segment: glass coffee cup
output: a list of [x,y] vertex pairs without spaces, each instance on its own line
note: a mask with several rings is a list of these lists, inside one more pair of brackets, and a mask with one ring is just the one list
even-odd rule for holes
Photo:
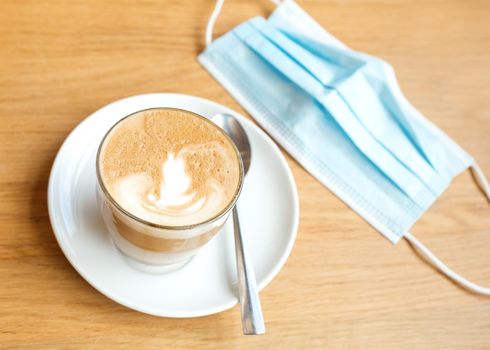
[[97,197],[104,221],[116,246],[133,266],[140,270],[152,273],[163,273],[175,270],[184,265],[222,229],[241,192],[244,175],[241,157],[234,143],[223,130],[203,116],[186,110],[171,108],[154,108],[136,112],[121,119],[106,133],[99,146],[96,161],[97,185]]

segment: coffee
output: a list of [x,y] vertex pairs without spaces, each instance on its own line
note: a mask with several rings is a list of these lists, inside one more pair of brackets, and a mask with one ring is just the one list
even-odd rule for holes
[[217,215],[226,208],[235,195],[239,184],[240,170],[236,151],[230,141],[219,128],[207,120],[187,111],[171,109],[151,109],[131,115],[115,126],[108,134],[101,149],[99,162],[101,178],[112,198],[126,211],[143,220],[154,224],[168,226],[186,226],[201,223]]
[[205,118],[188,111],[168,108],[157,108],[137,112],[121,120],[107,133],[99,148],[97,163],[97,172],[99,188],[98,196],[105,222],[117,247],[126,255],[144,264],[157,265],[177,265],[191,257],[221,229],[238,197],[243,182],[243,171],[239,154],[232,142],[221,129]]

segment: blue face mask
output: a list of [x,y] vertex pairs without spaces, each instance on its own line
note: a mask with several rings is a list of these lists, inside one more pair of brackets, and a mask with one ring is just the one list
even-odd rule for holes
[[388,239],[395,244],[404,236],[442,271],[466,287],[483,294],[490,294],[490,289],[478,286],[456,274],[439,261],[431,252],[409,233],[409,229],[443,192],[455,176],[471,166],[480,179],[482,186],[490,200],[490,189],[484,175],[468,154],[414,108],[401,93],[392,68],[380,59],[353,51],[329,34],[293,1],[284,1],[267,20],[258,17],[245,22],[211,44],[212,27],[223,2],[219,0],[208,25],[206,50],[198,57],[199,61],[270,134],[306,169]]

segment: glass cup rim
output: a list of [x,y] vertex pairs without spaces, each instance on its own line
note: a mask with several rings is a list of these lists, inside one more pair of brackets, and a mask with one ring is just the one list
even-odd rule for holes
[[[161,229],[174,230],[186,230],[196,228],[203,225],[210,224],[218,220],[227,214],[235,205],[241,193],[243,187],[244,171],[241,155],[231,137],[220,127],[207,118],[195,112],[181,108],[169,107],[152,107],[139,110],[125,116],[112,125],[106,133],[99,144],[96,156],[96,171],[97,181],[101,190],[113,206],[123,214],[136,221],[145,225]],[[100,168],[100,156],[102,148],[108,136],[113,129],[122,122],[138,113],[153,110],[162,110],[160,109],[182,111],[191,114],[201,119],[215,127],[230,143],[237,157],[239,165],[239,182],[234,195],[230,202],[219,212],[215,215],[204,221],[189,225],[162,225],[145,220],[131,213],[122,207],[112,196],[107,189],[102,178]]]

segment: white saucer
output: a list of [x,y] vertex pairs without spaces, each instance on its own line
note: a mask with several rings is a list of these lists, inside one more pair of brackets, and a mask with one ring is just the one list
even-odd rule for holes
[[138,110],[154,107],[176,107],[190,110],[207,117],[220,113],[233,114],[243,125],[251,141],[253,158],[238,205],[241,223],[246,245],[252,258],[259,289],[263,288],[276,276],[289,255],[295,240],[299,216],[299,210],[296,186],[290,170],[278,147],[255,125],[237,113],[219,104],[200,98],[186,95],[161,93],[130,97],[113,103],[95,112],[74,129],[62,146],[55,160],[49,180],[48,197],[49,214],[54,233],[63,252],[73,266],[92,286],[111,299],[127,307],[152,315],[170,317],[194,317],[217,313],[237,305],[234,247],[233,236],[230,223],[186,265],[175,272],[163,275],[154,275],[141,272],[130,266],[111,241],[96,205],[96,195],[95,156],[98,145],[106,131],[119,119]]

